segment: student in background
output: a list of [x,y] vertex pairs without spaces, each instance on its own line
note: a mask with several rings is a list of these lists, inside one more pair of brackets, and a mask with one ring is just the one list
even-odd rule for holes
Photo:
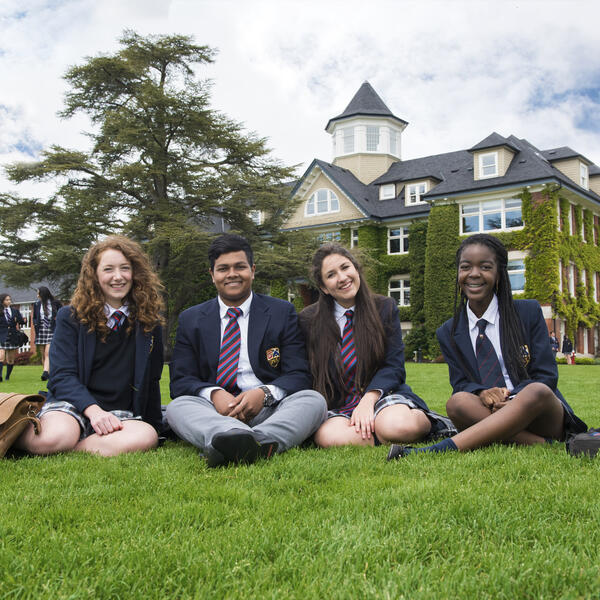
[[19,345],[15,338],[16,335],[21,326],[25,324],[25,320],[18,309],[11,306],[12,300],[9,294],[0,294],[0,381],[2,381],[2,373],[3,365],[6,364],[6,372],[5,379],[8,381],[14,367],[15,359]]
[[61,307],[61,303],[57,301],[46,286],[40,286],[38,289],[38,299],[34,305],[33,310],[33,316],[32,320],[35,331],[35,345],[39,347],[42,357],[43,372],[41,376],[42,381],[48,380],[49,374],[49,350],[56,324],[56,316],[58,311]]

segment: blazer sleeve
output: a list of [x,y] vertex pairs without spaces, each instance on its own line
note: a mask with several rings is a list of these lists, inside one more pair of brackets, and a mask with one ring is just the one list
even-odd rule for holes
[[152,333],[154,340],[154,345],[150,354],[149,361],[149,375],[147,404],[145,413],[144,420],[150,424],[160,433],[162,429],[162,419],[161,400],[160,381],[162,373],[164,361],[164,350],[162,332],[162,326],[157,326]]
[[97,403],[87,388],[80,380],[79,366],[80,362],[79,357],[79,335],[82,325],[71,315],[71,308],[67,306],[60,309],[57,316],[57,327],[50,348],[50,375],[48,389],[51,395],[50,399],[70,402],[82,413],[89,406]]
[[398,391],[401,385],[405,384],[406,378],[404,350],[404,345],[402,339],[398,308],[395,302],[391,299],[384,302],[380,312],[386,335],[386,354],[383,362],[366,388],[365,392],[373,390],[382,390],[384,396],[394,391]]
[[486,387],[480,383],[471,380],[466,372],[464,367],[456,354],[456,350],[452,347],[450,342],[451,336],[451,327],[452,319],[445,323],[435,332],[445,360],[448,366],[450,383],[451,384],[453,393],[464,391],[470,393],[477,394]]
[[298,318],[295,308],[288,302],[284,303],[286,313],[284,317],[279,341],[281,356],[281,365],[280,374],[268,383],[281,388],[289,395],[304,389],[311,389],[312,383],[303,336],[298,323]]
[[[200,349],[196,343],[197,335],[195,321],[195,313],[188,312],[194,309],[189,309],[179,315],[175,342],[171,360],[169,365],[170,375],[170,394],[173,399],[185,395],[197,395],[202,388],[216,385],[214,380],[209,382],[202,376],[200,365],[202,359],[199,355]],[[205,355],[204,361],[208,360]]]
[[518,383],[512,393],[517,393],[531,382],[542,382],[556,392],[558,380],[558,371],[549,340],[547,328],[540,305],[537,301],[523,301],[522,308],[519,312],[521,317],[529,347],[530,361],[527,367],[529,378]]

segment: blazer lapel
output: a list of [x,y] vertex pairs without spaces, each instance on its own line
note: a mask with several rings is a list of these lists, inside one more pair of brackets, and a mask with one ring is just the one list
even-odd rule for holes
[[96,334],[88,332],[87,326],[80,324],[79,327],[79,340],[81,351],[79,354],[79,369],[83,376],[83,383],[87,385],[91,374],[95,350],[96,340]]
[[148,359],[154,343],[154,337],[152,333],[145,333],[138,322],[136,329],[136,338],[135,343],[136,349],[135,358],[134,381],[134,390],[136,393],[141,389],[143,380],[148,363]]
[[214,297],[201,316],[198,325],[200,338],[207,353],[207,360],[210,371],[216,375],[220,350],[221,340],[221,322],[218,299]]
[[261,344],[265,334],[270,318],[270,313],[268,308],[260,299],[255,293],[250,308],[248,331],[248,338],[247,343],[249,359],[255,375],[260,367],[259,359]]
[[476,381],[480,381],[479,370],[475,354],[473,350],[472,344],[468,328],[468,321],[464,309],[459,316],[459,321],[454,336],[454,341],[460,355],[459,359],[462,357],[466,367],[470,370],[474,380]]

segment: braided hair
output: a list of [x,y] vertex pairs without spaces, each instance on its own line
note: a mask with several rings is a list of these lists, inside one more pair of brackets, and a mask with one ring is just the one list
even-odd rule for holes
[[455,309],[452,327],[452,336],[455,332],[459,317],[462,312],[466,313],[467,298],[458,283],[458,268],[463,251],[468,246],[477,244],[485,246],[494,253],[497,269],[496,293],[500,318],[500,335],[503,359],[512,378],[513,374],[518,376],[519,381],[529,378],[524,352],[525,342],[522,323],[513,301],[510,281],[507,268],[508,256],[506,249],[499,239],[489,234],[475,234],[465,239],[457,250],[455,263],[457,270],[457,274],[455,290]]

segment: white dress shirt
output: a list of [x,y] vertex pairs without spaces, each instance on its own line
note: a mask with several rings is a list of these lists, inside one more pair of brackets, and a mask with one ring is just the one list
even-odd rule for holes
[[[248,329],[250,310],[253,296],[252,291],[249,296],[239,307],[243,313],[237,320],[240,331],[240,351],[237,372],[237,387],[242,391],[247,391],[263,385],[253,372],[248,353]],[[219,306],[221,339],[230,318],[227,314],[228,309],[232,307],[227,305],[217,296]],[[285,395],[285,391],[277,386],[270,384],[268,386],[276,402],[283,399]],[[216,389],[224,389],[217,386],[211,386],[202,389],[199,393],[200,397],[210,400],[212,391]]]
[[485,319],[488,323],[485,330],[486,335],[492,344],[498,358],[507,389],[512,392],[514,387],[504,363],[500,342],[500,317],[498,309],[498,301],[496,295],[494,294],[491,301],[482,317],[477,317],[467,303],[467,312],[469,323],[469,331],[474,354],[476,355],[476,341],[478,333],[477,321],[481,318]]
[[113,315],[118,310],[125,314],[129,318],[129,309],[127,304],[121,306],[117,309],[113,307],[106,303],[105,303],[104,307],[104,311],[107,318],[107,326],[110,330],[115,325],[116,319]]

